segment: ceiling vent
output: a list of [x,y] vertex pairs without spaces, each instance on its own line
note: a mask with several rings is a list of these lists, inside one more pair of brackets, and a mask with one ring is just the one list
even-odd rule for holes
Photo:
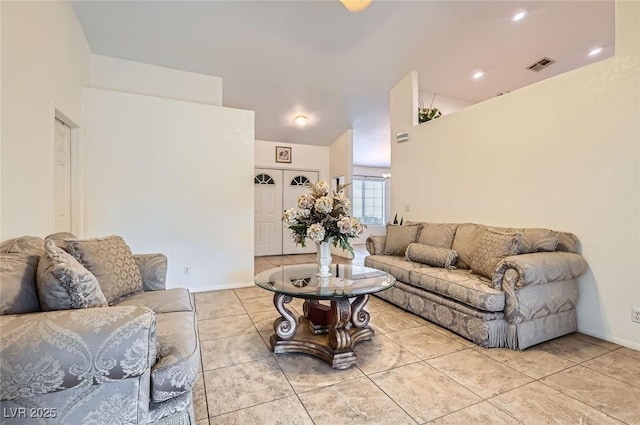
[[532,71],[537,72],[543,69],[556,62],[556,61],[550,58],[546,57],[544,57],[528,67],[527,68],[527,69]]

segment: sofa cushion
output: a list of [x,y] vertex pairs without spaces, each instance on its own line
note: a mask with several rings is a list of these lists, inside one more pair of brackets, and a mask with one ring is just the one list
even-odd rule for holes
[[0,253],[19,253],[40,256],[44,251],[44,242],[42,238],[31,236],[23,236],[21,237],[15,238],[5,241],[0,244]]
[[559,237],[557,232],[548,229],[538,228],[528,228],[526,229],[522,229],[522,234],[519,246],[519,254],[533,253],[538,252],[554,252],[557,246]]
[[404,255],[407,247],[411,243],[415,242],[420,228],[420,224],[404,225],[397,225],[387,224],[387,231],[384,252],[385,255]]
[[143,291],[141,275],[130,248],[120,236],[111,236],[110,237],[84,240],[67,240],[67,251],[73,255],[76,259],[95,275],[109,304],[112,304],[119,299]]
[[390,274],[400,281],[405,282],[409,282],[409,271],[416,268],[423,267],[423,264],[410,262],[406,258],[397,256],[375,255],[366,256],[364,263],[366,267],[372,267]]
[[458,224],[456,223],[422,223],[420,232],[419,233],[417,241],[418,243],[442,248],[451,249]]
[[449,270],[438,268],[425,267],[418,269],[414,269],[410,271],[410,275],[409,284],[458,301],[480,310],[492,312],[500,312],[504,310],[505,304],[505,295],[502,291],[491,288],[486,280],[478,276],[473,274],[468,270]]
[[[496,270],[498,263],[505,257],[517,254],[521,237],[521,233],[517,232],[511,233],[502,233],[486,228],[479,237],[477,241],[471,264],[472,271],[475,273],[491,280]],[[492,281],[489,285],[493,286]]]
[[68,232],[58,232],[49,235],[45,237],[45,241],[48,240],[53,240],[56,245],[62,249],[66,249],[67,241],[79,239],[73,234]]
[[455,269],[458,258],[457,252],[452,250],[418,243],[411,243],[407,248],[405,256],[408,260],[425,264],[435,267],[439,267],[449,269]]
[[179,312],[188,312],[194,310],[191,300],[190,292],[184,288],[172,288],[172,289],[153,291],[146,291],[137,293],[122,299],[113,304],[118,306],[131,305],[143,306],[148,308],[158,314],[162,313]]
[[191,390],[196,382],[200,360],[197,332],[196,315],[192,312],[171,312],[157,315],[156,334],[158,350],[157,354],[158,358],[156,363],[151,370],[151,396],[153,402],[158,403],[172,398]]
[[452,249],[458,252],[459,257],[457,267],[467,269],[471,268],[471,261],[473,257],[478,239],[485,227],[484,225],[469,223],[465,223],[459,225],[456,231],[452,247]]
[[43,311],[99,307],[108,306],[107,302],[96,277],[69,254],[56,246],[53,240],[46,240],[45,245],[45,252],[40,259],[37,274],[37,289],[41,307]]
[[35,255],[1,253],[0,258],[0,315],[17,314],[41,311],[36,290],[36,274],[39,258]]

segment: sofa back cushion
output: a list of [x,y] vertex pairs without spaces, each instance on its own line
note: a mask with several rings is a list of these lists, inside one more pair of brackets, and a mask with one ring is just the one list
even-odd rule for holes
[[458,224],[456,223],[422,223],[417,242],[421,244],[447,249],[451,249]]
[[0,315],[17,314],[28,313],[40,311],[40,307],[36,290],[36,272],[40,256],[15,253],[0,253]]
[[492,280],[497,265],[504,257],[516,255],[518,251],[522,234],[519,232],[505,233],[497,232],[489,228],[485,228],[478,238],[473,256],[471,260],[471,268],[474,273]]
[[0,244],[0,253],[18,253],[39,256],[44,252],[44,242],[42,238],[33,236],[23,236],[21,237],[15,238],[5,241]]
[[111,236],[109,237],[85,240],[68,240],[66,244],[66,250],[72,255],[96,277],[107,301],[110,305],[121,298],[143,291],[141,275],[130,248],[120,236]]
[[459,257],[457,267],[465,269],[471,269],[471,261],[473,257],[478,239],[482,232],[486,226],[472,223],[465,223],[459,225],[457,228],[452,246],[452,249],[458,252]]
[[398,225],[387,224],[387,230],[385,244],[384,254],[389,255],[404,256],[408,245],[416,241],[420,228],[420,224]]
[[99,307],[104,307],[108,306],[107,302],[96,277],[69,254],[57,246],[53,240],[48,239],[45,243],[45,252],[40,259],[38,267],[37,280],[38,294],[42,310],[47,311]]

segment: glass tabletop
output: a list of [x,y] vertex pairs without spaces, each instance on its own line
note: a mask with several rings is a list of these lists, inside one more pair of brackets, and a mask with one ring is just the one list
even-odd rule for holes
[[354,297],[359,295],[370,294],[384,290],[393,286],[396,280],[392,275],[376,269],[353,265],[332,264],[330,268],[332,277],[316,277],[318,266],[315,264],[298,264],[284,266],[267,270],[255,275],[255,284],[263,289],[299,298],[316,299],[325,299],[345,297]]

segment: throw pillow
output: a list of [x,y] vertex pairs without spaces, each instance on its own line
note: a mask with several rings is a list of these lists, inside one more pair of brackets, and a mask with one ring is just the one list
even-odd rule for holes
[[409,244],[415,242],[421,225],[397,225],[387,224],[387,230],[384,253],[386,255],[395,255],[400,256],[404,255]]
[[457,252],[459,256],[457,267],[464,269],[471,269],[471,263],[477,244],[479,238],[486,226],[472,223],[465,223],[459,225],[456,231],[454,240],[451,248]]
[[417,240],[418,243],[442,248],[451,249],[458,224],[448,223],[423,223]]
[[491,280],[499,262],[505,257],[518,254],[521,233],[501,233],[488,229],[484,229],[477,242],[471,264],[472,272],[485,277]]
[[0,253],[0,315],[17,314],[36,312],[40,310],[36,289],[36,272],[40,256],[15,253]]
[[530,228],[528,229],[523,229],[519,252],[521,254],[527,253],[544,252],[544,251],[553,252],[557,247],[559,238],[558,233],[548,229],[538,228]]
[[43,311],[54,310],[63,310],[107,306],[107,301],[101,290],[97,278],[69,254],[56,246],[53,240],[46,240],[45,245],[45,252],[39,262],[37,276],[37,288],[41,306]]
[[68,252],[90,271],[95,275],[107,300],[110,305],[121,298],[143,291],[141,275],[130,248],[120,236],[111,236],[110,237],[85,240],[67,240],[66,245]]
[[458,253],[454,250],[443,248],[417,243],[412,243],[408,245],[406,252],[406,258],[411,261],[417,262],[435,267],[440,267],[448,269],[455,269],[458,258]]

